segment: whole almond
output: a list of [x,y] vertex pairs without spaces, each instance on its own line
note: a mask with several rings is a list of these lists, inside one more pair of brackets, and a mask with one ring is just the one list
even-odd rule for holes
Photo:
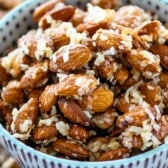
[[92,59],[92,54],[89,48],[81,44],[73,44],[71,45],[67,45],[60,48],[57,52],[52,55],[52,59],[50,61],[50,65],[49,67],[51,71],[56,72],[59,70],[67,71],[74,70],[81,67],[87,63]]
[[79,100],[79,103],[82,108],[83,109],[90,110],[96,113],[103,112],[105,112],[108,108],[112,106],[113,102],[113,96],[114,96],[112,91],[108,89],[102,87],[98,87],[98,88],[94,90],[94,91],[87,95],[82,97],[82,100]]
[[[39,108],[38,99],[36,98],[32,98],[30,99],[24,104],[22,106],[19,110],[19,113],[15,121],[14,120],[15,128],[16,132],[22,133],[26,133],[32,129],[34,124],[35,124],[36,119],[37,119]],[[28,121],[32,122],[31,123],[30,122],[26,128],[24,125],[24,123]]]
[[83,95],[85,95],[91,92],[96,88],[99,83],[95,77],[94,76],[86,75],[76,74],[78,75],[73,75],[66,78],[62,81],[57,84],[56,87],[55,94],[59,96],[75,96],[79,97]]
[[25,96],[24,92],[21,88],[20,82],[18,81],[17,81],[13,80],[15,81],[10,81],[2,90],[1,96],[4,101],[10,103],[23,103],[24,101]]
[[63,2],[63,0],[50,0],[46,2],[41,5],[35,9],[34,14],[33,12],[33,17],[34,21],[38,22],[43,15],[44,15],[49,11],[54,8],[54,6],[60,2]]
[[142,94],[143,95],[145,100],[150,104],[154,106],[155,105],[161,104],[160,103],[162,98],[161,91],[159,87],[150,82],[146,83],[144,83],[140,86],[140,90]]
[[56,20],[67,21],[71,19],[75,11],[75,7],[70,5],[68,5],[61,8],[55,9],[54,9],[48,12],[40,19],[39,26],[40,27],[43,29],[45,29],[49,27],[51,23],[48,22],[48,18],[50,18],[54,20]]
[[45,113],[50,112],[51,109],[54,104],[55,106],[56,100],[57,102],[57,97],[54,92],[55,90],[56,85],[54,84],[46,86],[45,90],[42,92],[39,98],[40,105],[40,109],[42,113]]
[[57,132],[56,128],[54,124],[50,126],[44,126],[35,128],[33,131],[33,136],[32,134],[33,141],[37,142],[44,141],[48,141],[54,138],[56,138],[56,137],[58,133],[58,130]]
[[80,107],[75,101],[71,99],[62,98],[58,100],[58,104],[61,111],[67,119],[68,118],[71,122],[83,125],[88,126],[90,125],[90,121],[88,117],[85,114]]
[[168,70],[168,46],[167,45],[163,45],[159,44],[161,45],[157,44],[153,44],[155,45],[152,45],[151,50],[151,52],[155,54],[160,56],[160,62],[161,66],[162,66],[166,69]]
[[89,151],[82,145],[73,141],[69,140],[61,139],[59,139],[54,142],[52,144],[53,149],[57,151],[57,152],[62,154],[66,156],[69,156],[73,158],[87,158],[89,155]]

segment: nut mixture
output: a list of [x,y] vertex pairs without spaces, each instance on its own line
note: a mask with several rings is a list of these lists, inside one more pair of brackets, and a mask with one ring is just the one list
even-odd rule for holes
[[150,13],[136,6],[123,6],[116,10],[113,9],[118,6],[117,1],[109,1],[105,0],[93,1],[87,5],[86,11],[70,5],[65,5],[63,0],[51,0],[35,9],[33,16],[34,20],[38,23],[38,29],[30,31],[19,39],[17,48],[5,56],[0,59],[0,83],[2,86],[0,104],[0,110],[1,121],[12,135],[38,150],[48,154],[63,158],[87,161],[100,161],[120,159],[134,155],[156,147],[168,141],[168,72],[168,31],[164,25]]

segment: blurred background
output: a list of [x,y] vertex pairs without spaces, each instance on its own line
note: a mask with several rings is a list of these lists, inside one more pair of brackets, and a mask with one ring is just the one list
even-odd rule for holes
[[[8,154],[6,150],[1,147],[3,146],[0,146],[0,168],[19,168],[19,167],[12,157]],[[22,0],[0,0],[0,19],[1,19],[11,10],[18,5],[24,1]]]

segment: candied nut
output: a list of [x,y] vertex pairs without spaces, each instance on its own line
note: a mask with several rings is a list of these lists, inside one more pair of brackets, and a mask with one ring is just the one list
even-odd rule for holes
[[50,0],[46,2],[41,5],[35,9],[34,14],[33,12],[33,17],[34,21],[38,22],[42,16],[43,16],[49,11],[53,9],[58,3],[63,2],[63,0]]
[[96,6],[100,6],[101,8],[108,9],[112,9],[118,7],[119,3],[119,0],[109,0],[111,1],[107,0],[91,0],[91,3]]
[[81,109],[79,105],[73,100],[71,99],[62,98],[58,100],[58,104],[61,111],[67,119],[68,118],[71,122],[76,123],[83,125],[88,126],[90,125],[90,121],[89,119]]
[[31,31],[24,35],[18,40],[18,46],[23,49],[24,53],[30,57],[34,58],[39,61],[40,60],[44,57],[48,57],[52,55],[53,51],[53,42],[50,38],[43,34],[39,35],[38,34],[36,31]]
[[15,104],[23,103],[25,95],[23,90],[21,88],[21,83],[18,81],[13,80],[15,81],[10,81],[2,90],[1,96],[4,101],[10,103],[17,103]]
[[74,70],[81,67],[82,66],[89,62],[92,58],[92,54],[89,48],[81,44],[70,44],[72,45],[67,45],[62,47],[52,55],[52,59],[50,61],[49,68],[52,72],[56,72],[61,69],[61,70],[66,71]]
[[133,138],[132,145],[133,149],[141,150],[140,149],[142,148],[143,144],[143,143],[142,139],[140,135],[134,135]]
[[73,75],[66,78],[62,81],[57,84],[57,88],[55,92],[56,95],[61,96],[80,96],[85,95],[91,92],[96,88],[99,83],[95,77],[94,76],[86,75],[76,74],[78,75]]
[[120,95],[120,96],[116,98],[117,102],[115,106],[116,106],[116,107],[120,112],[125,113],[129,112],[129,109],[130,107],[135,105],[135,104],[128,102],[127,102],[125,98],[125,94],[124,94]]
[[28,99],[33,98],[39,98],[42,93],[44,90],[40,88],[41,89],[36,89],[30,91],[30,93],[29,91],[27,95]]
[[50,111],[52,107],[56,102],[57,101],[57,97],[54,92],[56,87],[56,86],[57,85],[54,84],[46,86],[45,90],[42,92],[39,98],[40,105],[40,109],[42,113],[46,113]]
[[111,48],[112,46],[115,49],[117,49],[121,44],[122,39],[120,35],[115,33],[115,32],[108,30],[103,29],[99,29],[99,31],[98,29],[94,35],[93,35],[92,39],[96,41],[97,45],[97,47],[98,47],[103,50],[107,50]]
[[83,96],[81,100],[79,100],[79,103],[82,108],[82,109],[89,110],[90,110],[96,113],[101,112],[105,112],[108,108],[112,106],[113,102],[113,92],[110,90],[102,87],[98,87],[98,88],[94,90],[94,91],[87,95]]
[[80,24],[76,27],[77,31],[81,33],[85,31],[87,31],[91,37],[98,29],[103,28],[104,28],[104,29],[108,27],[107,23],[82,23]]
[[113,21],[118,24],[126,27],[135,28],[142,24],[144,21],[149,20],[151,19],[149,14],[145,13],[145,11],[137,6],[133,6],[129,5],[131,6],[124,6],[119,9],[116,13]]
[[14,132],[25,133],[29,132],[33,127],[34,124],[37,118],[38,114],[39,107],[38,100],[37,98],[32,98],[30,99],[24,104],[22,106],[19,110],[19,114],[17,116],[15,121],[13,121],[15,126],[15,128]]
[[168,126],[167,128],[168,122],[168,115],[163,115],[158,123],[160,128],[159,129],[158,131],[154,130],[154,135],[162,142],[164,142],[164,138],[168,136]]
[[72,125],[70,128],[69,132],[69,136],[74,139],[76,140],[80,140],[81,141],[86,142],[86,141],[90,136],[88,131],[83,127],[76,125]]
[[159,55],[160,59],[160,63],[162,67],[168,70],[168,46],[166,45],[159,44],[155,44],[153,45],[152,45],[150,49],[153,54],[158,55]]
[[43,85],[43,80],[44,82],[46,78],[48,73],[48,62],[46,61],[42,62],[41,62],[34,65],[27,70],[21,79],[20,84],[21,88],[24,89],[34,88],[40,84],[41,85]]
[[46,29],[44,33],[46,34],[46,36],[50,38],[50,40],[51,38],[54,44],[54,49],[56,50],[65,45],[69,44],[70,40],[68,36],[67,36],[65,31],[63,29],[59,28],[50,28]]
[[59,139],[57,140],[56,141],[52,143],[52,146],[54,149],[55,150],[59,153],[60,153],[66,156],[69,156],[73,158],[87,158],[89,155],[89,151],[82,145],[76,142],[71,140]]
[[140,85],[140,90],[142,94],[142,95],[146,96],[144,98],[145,101],[154,106],[155,105],[157,105],[161,103],[162,96],[161,93],[160,87],[157,86],[150,82],[146,82],[148,83],[144,83]]
[[158,85],[162,88],[166,88],[168,85],[168,74],[166,73],[162,73],[164,72],[160,73]]
[[125,158],[127,155],[127,158],[130,154],[130,152],[128,148],[124,147],[118,147],[120,148],[110,150],[102,154],[98,159],[98,161],[114,160]]
[[50,126],[45,126],[45,125],[40,127],[36,127],[33,131],[32,139],[37,143],[46,141],[50,141],[52,139],[56,138],[56,137],[58,133],[58,132],[55,125],[54,124]]
[[155,55],[148,51],[144,50],[138,50],[132,49],[134,50],[130,50],[132,51],[128,53],[127,54],[125,57],[128,63],[134,68],[138,71],[142,72],[146,72],[144,71],[155,73],[160,72],[161,68],[160,67],[160,59],[156,56],[158,55]]
[[120,128],[125,128],[129,125],[140,126],[142,126],[142,122],[146,119],[148,118],[148,116],[144,108],[140,106],[136,106],[133,108],[129,109],[129,112],[127,112],[117,118],[116,125]]
[[44,29],[48,28],[51,24],[53,20],[69,21],[72,17],[74,14],[76,8],[74,6],[68,5],[66,6],[61,7],[63,8],[59,8],[53,9],[45,14],[40,20],[39,23],[39,28],[40,26],[43,30]]
[[5,0],[0,0],[0,8],[7,10],[11,9],[15,7],[21,3],[23,1],[21,0],[16,0],[10,1],[12,0],[7,0],[3,1]]
[[92,118],[93,123],[99,128],[103,129],[107,129],[113,126],[114,126],[116,118],[118,114],[116,113],[115,109],[111,108],[106,111],[102,113],[94,115]]
[[3,86],[7,84],[11,78],[11,77],[6,71],[4,67],[2,67],[1,62],[0,60],[0,85],[4,85]]
[[122,65],[120,69],[119,67],[116,71],[115,73],[114,71],[114,78],[117,82],[121,84],[125,82],[129,76],[129,73],[127,68],[123,66]]
[[10,114],[12,110],[12,107],[7,103],[0,99],[0,118],[4,120],[8,114]]
[[81,23],[82,23],[84,18],[85,18],[86,14],[87,13],[82,10],[78,8],[75,10],[75,12],[71,20],[71,21],[75,27]]
[[106,56],[105,58],[104,56],[104,61],[99,64],[100,65],[95,65],[95,68],[99,76],[103,78],[108,78],[112,76],[115,68],[114,65],[114,60],[110,57]]

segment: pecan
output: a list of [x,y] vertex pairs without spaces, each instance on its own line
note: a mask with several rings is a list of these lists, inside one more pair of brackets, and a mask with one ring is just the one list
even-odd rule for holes
[[127,156],[127,158],[130,154],[130,152],[128,148],[124,147],[118,147],[120,148],[110,150],[102,154],[98,159],[98,161],[114,160],[121,159]]
[[41,5],[35,9],[34,14],[33,12],[33,17],[34,21],[38,22],[42,16],[43,16],[49,11],[53,9],[55,5],[56,6],[59,2],[63,2],[63,0],[50,0],[46,2]]
[[48,62],[46,61],[42,62],[36,64],[28,69],[25,73],[23,77],[22,77],[20,82],[21,88],[26,89],[33,88],[37,86],[42,83],[43,85],[42,81],[45,79],[46,79],[48,72]]
[[40,127],[36,127],[33,131],[33,136],[32,134],[33,141],[38,142],[36,143],[43,141],[41,142],[46,141],[48,141],[52,139],[56,138],[56,137],[58,133],[58,132],[55,125],[54,124],[50,126],[45,126],[45,125]]
[[109,109],[103,113],[97,114],[93,116],[92,120],[95,125],[99,128],[104,129],[110,128],[110,127],[114,126],[117,115],[116,111],[114,111],[116,110],[111,108]]
[[98,82],[95,77],[87,75],[76,74],[78,75],[73,75],[66,78],[62,81],[58,83],[56,88],[55,94],[59,96],[74,96],[78,95],[80,96],[85,95],[91,92],[97,87],[98,83]]
[[142,83],[144,84],[140,85],[140,90],[142,94],[143,95],[145,96],[144,99],[146,101],[150,104],[154,106],[155,105],[160,104],[161,102],[162,97],[160,87],[157,86],[150,82],[146,83]]
[[54,92],[55,90],[55,86],[56,88],[55,84],[51,84],[53,85],[48,85],[45,89],[41,94],[39,98],[40,105],[40,109],[42,113],[46,113],[50,111],[52,107],[56,102],[57,101],[57,97]]
[[58,100],[58,104],[61,111],[67,119],[68,118],[71,122],[76,123],[83,125],[88,126],[90,125],[90,121],[89,119],[81,109],[79,105],[73,100],[71,99],[62,98]]
[[168,70],[168,46],[167,45],[155,44],[151,46],[151,49],[150,49],[153,54],[161,56],[160,57],[160,63],[162,67]]
[[40,19],[39,23],[39,27],[42,27],[40,28],[45,29],[49,27],[51,23],[49,22],[50,18],[52,20],[54,20],[69,21],[72,17],[73,16],[75,11],[75,7],[70,5],[66,5],[68,6],[65,6],[61,8],[52,9],[52,10],[48,12]]
[[50,65],[49,67],[51,71],[56,72],[60,69],[64,71],[67,71],[74,70],[81,67],[87,63],[92,59],[92,54],[89,48],[81,44],[73,44],[71,45],[67,45],[60,48],[57,52],[53,54],[52,59],[50,61]]
[[89,152],[85,147],[78,143],[77,143],[74,141],[62,139],[60,139],[56,140],[56,141],[52,143],[52,147],[59,153],[66,155],[64,156],[69,156],[73,158],[87,158],[89,156]]
[[97,112],[105,112],[113,103],[113,92],[110,90],[102,87],[98,87],[98,88],[94,90],[94,91],[87,95],[82,97],[82,100],[79,100],[80,106],[83,108],[81,109],[91,110],[96,113]]
[[17,81],[13,80],[15,81],[10,81],[2,90],[1,96],[3,100],[9,103],[17,103],[15,104],[23,103],[25,95],[23,90],[21,88],[21,83]]
[[74,139],[76,140],[80,140],[81,141],[86,142],[86,141],[90,136],[88,131],[83,127],[76,125],[72,125],[70,128],[69,132],[69,136]]
[[19,110],[19,113],[14,122],[15,127],[15,131],[21,133],[26,133],[30,131],[32,129],[35,122],[37,118],[38,114],[38,109],[39,111],[38,107],[39,105],[38,103],[38,99],[34,98],[34,99],[32,98],[30,99],[24,104],[22,106]]

